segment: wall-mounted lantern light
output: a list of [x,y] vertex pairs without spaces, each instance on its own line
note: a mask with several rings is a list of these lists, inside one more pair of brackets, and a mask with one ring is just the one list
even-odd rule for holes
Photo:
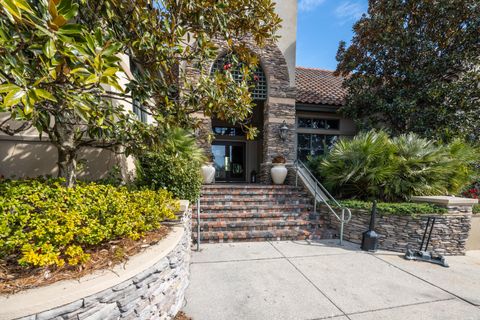
[[279,134],[282,141],[285,141],[287,138],[288,131],[289,129],[286,123],[286,121],[283,121],[283,122],[279,129]]

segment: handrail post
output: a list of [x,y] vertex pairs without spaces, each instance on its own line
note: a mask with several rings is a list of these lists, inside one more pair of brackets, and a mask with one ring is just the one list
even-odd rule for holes
[[298,173],[299,169],[298,162],[295,162],[295,169],[296,175],[295,182],[295,186],[298,187]]
[[342,208],[342,213],[341,217],[342,217],[341,221],[340,232],[340,246],[344,245],[343,244],[343,236],[344,228],[345,216],[344,218],[345,214],[345,210],[346,209]]
[[200,231],[201,230],[200,223],[200,195],[197,200],[197,251],[200,251],[200,240],[201,236]]
[[316,216],[317,212],[317,184],[315,184],[315,188],[314,203],[314,213]]

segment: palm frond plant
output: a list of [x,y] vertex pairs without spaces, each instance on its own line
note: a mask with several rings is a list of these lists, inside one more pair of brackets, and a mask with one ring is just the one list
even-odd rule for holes
[[384,190],[387,186],[388,178],[393,174],[395,167],[393,162],[394,158],[394,148],[389,141],[388,135],[384,132],[372,132],[361,133],[351,140],[343,139],[339,141],[325,158],[319,166],[320,174],[327,188],[331,190],[342,197],[354,197],[361,198],[382,197]]
[[476,176],[475,162],[479,157],[479,150],[458,139],[447,145],[439,144],[435,141],[422,138],[412,133],[392,138],[385,132],[381,131],[362,132],[351,140],[344,139],[338,142],[331,151],[316,167],[316,172],[324,182],[327,188],[342,198],[370,199],[375,198],[386,201],[404,201],[415,195],[437,195],[456,194]]

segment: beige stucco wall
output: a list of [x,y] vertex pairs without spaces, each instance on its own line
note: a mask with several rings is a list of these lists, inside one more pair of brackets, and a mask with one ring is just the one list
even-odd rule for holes
[[467,246],[467,250],[480,250],[480,214],[474,214],[472,218],[471,230],[470,231],[466,246]]
[[[53,176],[57,176],[57,152],[55,147],[47,141],[40,141],[37,139],[24,140],[18,139],[13,139],[5,140],[3,135],[0,139],[0,175],[9,178],[25,178],[49,175]],[[91,148],[85,148],[81,150],[78,161],[80,162],[78,176],[80,179],[91,180],[106,178],[109,172],[117,162],[118,159],[114,153],[106,150]]]
[[[42,139],[39,138],[39,134],[35,128],[31,128],[12,137],[0,132],[0,175],[9,178],[21,178],[34,177],[48,175],[57,176],[57,150],[52,144],[48,142],[48,138],[44,133]],[[111,170],[116,165],[120,165],[125,169],[125,173],[132,177],[135,175],[135,166],[133,157],[127,158],[121,155],[117,155],[110,151],[97,148],[83,148],[80,153],[78,159],[79,167],[78,178],[88,180],[96,180],[106,178]],[[128,56],[120,55],[122,66],[128,71],[126,76],[130,77]],[[132,111],[132,104],[119,100],[113,102],[119,105],[122,105],[126,111]],[[125,88],[127,81],[125,75],[121,75],[119,83]],[[10,115],[6,113],[0,113],[0,121],[7,119]],[[109,90],[116,91],[111,86]],[[151,117],[147,121],[152,122]],[[12,122],[12,126],[16,125]]]
[[280,37],[277,44],[279,48],[282,52],[286,60],[288,66],[291,86],[295,86],[295,76],[296,54],[296,45],[297,23],[297,0],[280,0],[276,2],[276,12],[283,19],[281,31],[280,29],[278,33]]

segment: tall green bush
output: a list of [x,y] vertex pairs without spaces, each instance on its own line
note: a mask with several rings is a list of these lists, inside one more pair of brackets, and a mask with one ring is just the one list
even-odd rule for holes
[[174,128],[166,131],[161,145],[154,147],[154,151],[144,153],[138,156],[138,161],[137,170],[138,174],[137,183],[141,186],[146,186],[155,189],[165,189],[171,192],[176,198],[194,201],[199,195],[202,183],[202,178],[200,169],[204,159],[203,151],[196,144],[195,139],[184,130],[179,128]]
[[179,203],[165,190],[156,191],[150,190],[130,190],[124,187],[79,182],[75,188],[66,188],[62,179],[41,181],[37,180],[5,181],[0,182],[0,258],[11,256],[17,258],[19,264],[29,266],[76,265],[87,261],[90,255],[84,250],[115,239],[128,237],[135,240],[140,238],[144,232],[158,229],[164,220],[175,218],[174,213],[179,210]]
[[457,140],[447,145],[438,144],[433,141],[421,138],[413,134],[402,135],[391,139],[384,131],[370,131],[358,135],[350,140],[345,139],[338,142],[327,156],[316,167],[316,172],[324,182],[327,188],[343,198],[371,199],[375,198],[387,201],[407,200],[413,195],[436,195],[455,194],[462,188],[471,181],[476,172],[473,164],[478,158],[478,150],[463,142]]

